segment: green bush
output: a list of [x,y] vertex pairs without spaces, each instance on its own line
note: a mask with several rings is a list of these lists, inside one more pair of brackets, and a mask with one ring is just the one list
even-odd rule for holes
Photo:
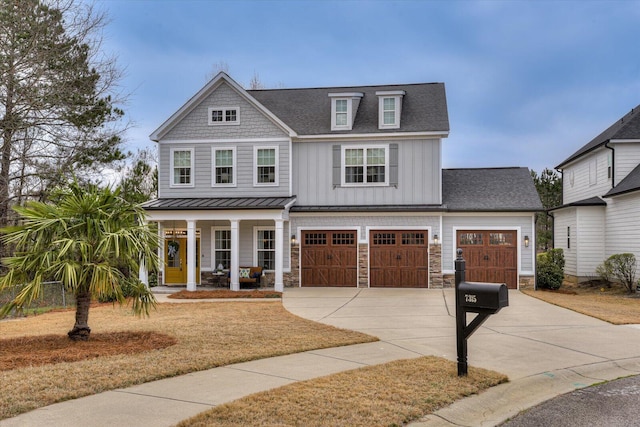
[[597,267],[595,271],[601,281],[606,285],[610,287],[614,279],[613,268],[610,260],[608,259],[601,264]]
[[628,292],[633,292],[635,285],[636,261],[635,255],[631,253],[623,253],[619,254],[615,254],[610,256],[605,262],[610,264],[612,273],[617,280],[624,285]]
[[561,287],[564,277],[564,272],[563,270],[565,263],[564,257],[562,249],[554,249],[537,255],[537,267],[536,276],[537,284],[538,288],[557,289]]

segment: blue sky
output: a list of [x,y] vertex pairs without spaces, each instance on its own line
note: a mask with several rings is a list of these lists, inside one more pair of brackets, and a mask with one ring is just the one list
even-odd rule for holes
[[247,87],[255,72],[266,87],[306,87],[445,82],[451,130],[443,145],[443,163],[446,168],[524,166],[537,170],[552,168],[640,103],[640,49],[637,32],[640,21],[640,1],[623,0],[595,1],[328,1],[208,1],[97,0],[98,7],[106,11],[111,21],[105,31],[104,49],[117,56],[119,65],[127,71],[121,89],[131,94],[125,110],[135,126],[127,134],[129,150],[153,145],[147,136],[203,86],[221,62],[227,64],[230,77]]

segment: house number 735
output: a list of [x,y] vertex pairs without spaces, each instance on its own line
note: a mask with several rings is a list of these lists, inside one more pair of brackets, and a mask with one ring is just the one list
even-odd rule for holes
[[477,298],[476,295],[469,294],[465,294],[465,302],[475,303],[477,302]]

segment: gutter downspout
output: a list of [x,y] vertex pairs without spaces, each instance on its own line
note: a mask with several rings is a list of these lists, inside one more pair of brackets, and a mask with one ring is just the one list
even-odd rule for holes
[[604,147],[610,150],[611,150],[611,188],[615,188],[615,178],[614,180],[615,174],[615,150],[613,147],[609,146],[610,140],[607,140],[604,145]]

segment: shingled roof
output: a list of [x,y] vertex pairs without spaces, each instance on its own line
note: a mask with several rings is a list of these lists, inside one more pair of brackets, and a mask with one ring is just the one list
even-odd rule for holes
[[585,145],[558,165],[555,169],[561,169],[567,164],[584,154],[596,149],[611,140],[640,139],[640,105],[631,110],[631,111]]
[[542,211],[543,207],[528,168],[522,167],[502,168],[447,169],[443,169],[443,203],[449,211],[502,211],[521,212]]
[[606,194],[605,193],[604,197],[610,197],[628,193],[631,192],[640,190],[640,165],[638,165],[619,183]]
[[[339,87],[292,89],[248,90],[247,92],[299,135],[355,134],[411,132],[428,132],[449,133],[449,123],[444,83],[425,83],[419,84]],[[347,93],[358,92],[364,94],[359,105],[352,130],[331,131],[331,102],[330,93]],[[406,91],[402,101],[400,129],[378,129],[378,100],[377,91],[401,91]]]

